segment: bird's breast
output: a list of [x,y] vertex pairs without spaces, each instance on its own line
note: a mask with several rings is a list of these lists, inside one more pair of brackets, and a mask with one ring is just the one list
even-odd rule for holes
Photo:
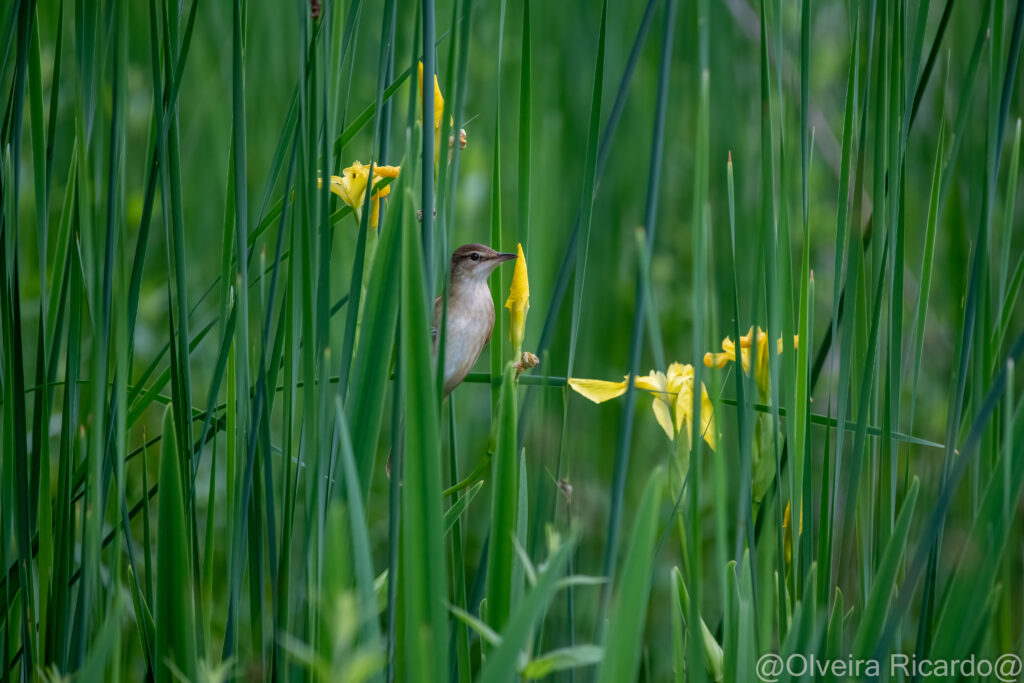
[[455,292],[449,302],[446,332],[445,367],[445,394],[449,393],[460,383],[472,369],[491,334],[494,322],[494,308],[489,289],[485,286],[473,287],[470,292]]

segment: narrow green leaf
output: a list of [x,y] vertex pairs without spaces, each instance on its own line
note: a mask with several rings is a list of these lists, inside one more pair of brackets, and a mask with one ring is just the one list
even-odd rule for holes
[[[971,542],[961,554],[936,621],[932,652],[939,656],[953,658],[967,654],[989,619],[989,614],[980,608],[992,594],[1006,548],[1014,516],[1006,512],[1016,509],[1024,483],[1024,457],[1007,448],[1003,454],[1001,463],[997,463],[973,522],[968,538]],[[1009,418],[1006,427],[1007,442],[1012,445],[1014,424],[1021,428],[1023,411],[1017,410],[1016,420]],[[1001,474],[1002,467],[1010,468]]]
[[890,597],[897,583],[897,571],[904,560],[907,540],[919,489],[919,480],[914,477],[903,503],[900,513],[874,576],[871,591],[865,603],[864,613],[856,632],[852,651],[856,657],[865,658],[871,656],[874,643],[878,639],[889,608]]
[[399,281],[401,229],[400,219],[405,208],[400,205],[407,183],[403,172],[393,188],[395,199],[385,215],[383,230],[370,271],[363,309],[373,313],[364,316],[360,336],[362,341],[358,346],[352,372],[348,406],[348,419],[361,427],[353,433],[353,450],[358,468],[361,494],[365,499],[369,494],[387,393],[388,375],[391,370],[399,302],[399,289],[394,284]]
[[173,681],[171,665],[193,680],[196,674],[195,626],[192,602],[192,580],[188,534],[185,517],[184,496],[179,462],[180,456],[174,422],[174,409],[170,405],[165,411],[163,422],[163,440],[160,463],[160,492],[158,511],[158,542],[157,546],[158,586],[156,597],[156,614],[154,655],[157,681]]
[[[649,322],[656,328],[657,315],[654,303],[648,299],[654,294],[650,284],[650,264],[655,242],[666,114],[675,22],[675,0],[669,0],[666,4],[663,40],[654,115],[643,231],[636,236],[638,263],[636,302],[634,306],[628,356],[628,373],[635,378],[639,373],[640,354],[644,343],[644,323]],[[611,502],[603,564],[603,574],[614,580],[628,467],[630,458],[637,393],[631,382],[626,393],[622,419],[618,430],[611,490]],[[660,336],[652,330],[652,342],[658,367],[663,367]],[[610,592],[606,590],[599,618],[602,622],[609,606]]]
[[[402,248],[400,338],[401,386],[405,415],[404,441],[411,457],[404,458],[402,477],[405,483],[402,494],[401,543],[403,557],[400,602],[404,605],[403,625],[405,670],[421,680],[441,680],[447,672],[447,636],[444,600],[447,595],[444,546],[441,522],[441,495],[440,450],[436,396],[432,367],[426,284],[423,271],[423,254],[411,210],[401,209]],[[413,207],[411,190],[407,190],[403,205]]]
[[[704,621],[703,616],[699,620],[699,639],[703,654],[704,667],[713,680],[718,681],[724,680],[723,649]],[[672,608],[673,613],[679,615],[684,621],[693,608],[682,574],[678,567],[674,567],[672,572],[673,596],[678,597],[678,601],[673,603]],[[690,623],[685,621],[684,626]],[[697,639],[694,634],[693,638]]]
[[353,561],[355,565],[356,581],[361,619],[360,632],[364,644],[374,649],[380,649],[380,638],[379,625],[376,618],[374,580],[370,540],[362,497],[359,487],[359,479],[347,422],[344,415],[340,397],[335,396],[335,418],[339,436],[341,465],[344,476]]
[[516,386],[515,371],[511,364],[507,364],[504,372],[498,409],[497,438],[496,450],[492,462],[492,495],[490,535],[487,566],[488,573],[486,595],[489,607],[488,624],[497,631],[501,631],[508,619],[512,609],[513,569],[516,559],[514,545],[517,532],[517,502],[519,498],[519,469],[516,444],[517,411],[515,390]]
[[[563,542],[554,549],[538,579],[536,586],[528,592],[516,610],[509,618],[507,627],[500,634],[501,644],[492,651],[487,654],[486,661],[478,678],[478,683],[492,683],[515,680],[516,672],[521,661],[521,654],[524,650],[535,626],[547,609],[558,587],[558,581],[564,573],[571,553],[576,542],[574,537]],[[483,617],[484,609],[483,604],[480,611]]]
[[662,468],[658,467],[650,474],[639,504],[622,570],[609,617],[609,624],[605,639],[605,657],[601,664],[597,678],[601,683],[634,680],[641,653],[641,645],[651,587],[658,519],[665,474]]
[[498,647],[501,643],[501,638],[487,623],[462,609],[454,606],[449,605],[449,609],[455,615],[458,620],[474,630],[480,637],[492,647]]
[[595,645],[577,645],[553,650],[530,660],[522,672],[523,678],[534,680],[543,678],[553,673],[594,665],[601,661],[603,654],[602,648]]
[[602,15],[599,36],[590,112],[583,185],[580,202],[580,230],[579,243],[576,249],[575,282],[574,286],[568,359],[566,375],[573,376],[588,257],[593,209],[593,202],[597,178],[598,146],[605,62],[606,36],[608,1],[604,0],[602,7]]
[[151,612],[147,604],[137,577],[130,567],[127,568],[128,581],[131,586],[131,594],[139,636],[146,662],[148,675],[152,676],[155,669],[153,662],[153,652],[154,648],[153,639],[155,631],[155,623]]
[[[839,659],[843,657],[845,652],[844,634],[844,604],[843,593],[837,588],[832,610],[827,627],[825,649],[825,656],[831,659]],[[829,672],[828,681],[834,681],[841,680],[834,672]]]

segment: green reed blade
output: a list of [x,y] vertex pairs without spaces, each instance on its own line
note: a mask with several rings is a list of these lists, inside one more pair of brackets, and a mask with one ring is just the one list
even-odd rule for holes
[[517,504],[520,489],[518,455],[516,444],[517,415],[515,371],[510,362],[505,366],[497,409],[497,433],[495,453],[492,462],[492,496],[490,526],[491,539],[488,546],[486,598],[488,606],[487,623],[496,631],[500,632],[505,626],[512,612],[513,572],[515,561],[514,543],[517,536]]
[[640,656],[648,603],[650,598],[659,511],[666,472],[660,467],[654,469],[648,478],[637,512],[625,557],[624,564],[609,617],[609,626],[604,642],[605,654],[597,675],[598,682],[634,680]]
[[[426,284],[423,269],[423,252],[410,210],[392,208],[401,215],[401,255],[400,353],[402,370],[400,394],[403,398],[405,419],[404,440],[411,457],[404,459],[402,477],[407,484],[402,496],[401,545],[403,557],[400,600],[404,607],[402,635],[404,666],[432,680],[441,680],[447,671],[447,636],[444,600],[447,595],[444,544],[441,526],[441,500],[440,459],[436,396],[431,368]],[[411,191],[407,189],[403,204],[414,207]]]

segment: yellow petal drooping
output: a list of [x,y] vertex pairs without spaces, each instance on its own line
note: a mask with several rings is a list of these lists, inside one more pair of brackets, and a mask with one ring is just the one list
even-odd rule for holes
[[511,322],[510,335],[515,357],[520,356],[525,330],[525,322],[529,307],[529,286],[526,259],[520,242],[517,246],[517,258],[509,294],[505,307],[509,309]]
[[652,406],[655,417],[659,425],[670,439],[674,439],[676,433],[673,427],[673,422],[668,402],[660,396],[655,395]]
[[593,402],[599,404],[608,400],[619,397],[626,392],[628,378],[620,382],[614,382],[597,380],[570,378],[568,381],[569,386],[575,391]]
[[[330,191],[342,199],[352,210],[358,221],[361,217],[361,212],[365,196],[366,187],[368,183],[370,167],[355,160],[352,165],[344,169],[341,176],[331,176],[329,180]],[[390,185],[375,191],[371,197],[371,213],[369,223],[370,227],[376,228],[378,224],[380,198],[387,196],[390,192]],[[385,178],[397,178],[401,168],[397,166],[373,166],[373,185],[374,189]],[[323,181],[321,177],[318,181],[318,187],[322,187]]]
[[712,450],[716,450],[716,435],[713,416],[713,406],[705,387],[702,382],[701,391],[701,435],[705,442],[710,446]]

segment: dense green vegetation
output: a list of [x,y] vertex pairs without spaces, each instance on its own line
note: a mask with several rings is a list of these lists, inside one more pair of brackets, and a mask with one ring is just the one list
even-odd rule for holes
[[[1021,147],[1023,2],[656,0],[637,2],[310,1],[8,0],[1,11],[0,85],[7,96],[0,132],[0,680],[517,680],[754,680],[758,659],[769,652],[845,660],[996,658],[1024,652],[1021,496],[1024,473],[1022,391],[1024,247],[1016,198]],[[433,297],[448,291],[448,254],[468,241],[523,255],[529,269],[499,268],[490,280],[497,323],[474,373],[446,399],[432,353]],[[520,372],[521,351],[537,354],[540,365]]]

